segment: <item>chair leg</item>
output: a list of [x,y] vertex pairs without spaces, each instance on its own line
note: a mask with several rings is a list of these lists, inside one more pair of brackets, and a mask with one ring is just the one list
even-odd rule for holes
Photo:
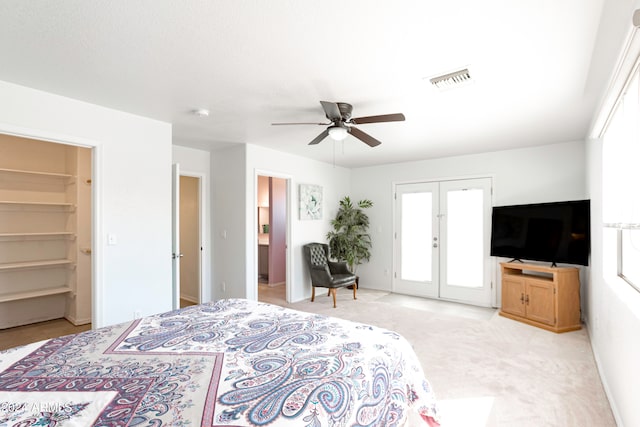
[[356,293],[357,285],[354,284],[353,289],[353,296],[354,300],[358,299],[356,297]]
[[335,307],[336,309],[336,288],[330,288],[330,293],[332,294],[333,298],[334,309]]
[[314,302],[315,296],[315,288],[316,287],[312,286],[312,291],[311,302]]
[[327,296],[330,296],[331,294],[331,288],[328,288],[328,291]]

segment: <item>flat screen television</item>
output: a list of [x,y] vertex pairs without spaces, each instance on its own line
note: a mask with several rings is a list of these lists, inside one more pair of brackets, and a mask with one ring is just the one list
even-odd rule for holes
[[518,260],[530,260],[551,262],[553,266],[557,263],[588,265],[588,260],[590,249],[590,200],[585,200],[574,201],[493,207],[492,218],[491,249],[491,256],[511,258]]

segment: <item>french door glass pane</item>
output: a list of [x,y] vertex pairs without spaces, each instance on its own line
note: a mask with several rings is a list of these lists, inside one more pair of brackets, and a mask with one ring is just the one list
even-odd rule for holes
[[483,189],[467,189],[447,191],[447,242],[446,265],[447,271],[446,276],[448,285],[477,288],[483,287]]
[[401,219],[401,280],[428,282],[432,280],[432,249],[431,245],[432,237],[432,193],[428,192],[408,193],[402,194]]

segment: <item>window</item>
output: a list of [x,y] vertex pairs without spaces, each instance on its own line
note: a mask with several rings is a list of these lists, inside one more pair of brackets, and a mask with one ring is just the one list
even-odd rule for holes
[[[617,274],[637,290],[640,291],[640,188],[640,168],[638,164],[640,157],[640,73],[636,67],[622,95],[618,101],[605,132],[603,139],[603,226],[617,230]],[[604,256],[610,256],[610,251],[604,251]]]
[[620,264],[618,270],[620,276],[633,286],[640,291],[640,229],[622,229],[618,230],[619,236],[619,260]]

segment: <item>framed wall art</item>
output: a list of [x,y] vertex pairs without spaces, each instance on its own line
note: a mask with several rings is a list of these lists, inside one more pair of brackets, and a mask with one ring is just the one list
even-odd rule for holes
[[318,185],[300,184],[299,189],[299,215],[301,220],[317,220],[322,219],[322,187]]

